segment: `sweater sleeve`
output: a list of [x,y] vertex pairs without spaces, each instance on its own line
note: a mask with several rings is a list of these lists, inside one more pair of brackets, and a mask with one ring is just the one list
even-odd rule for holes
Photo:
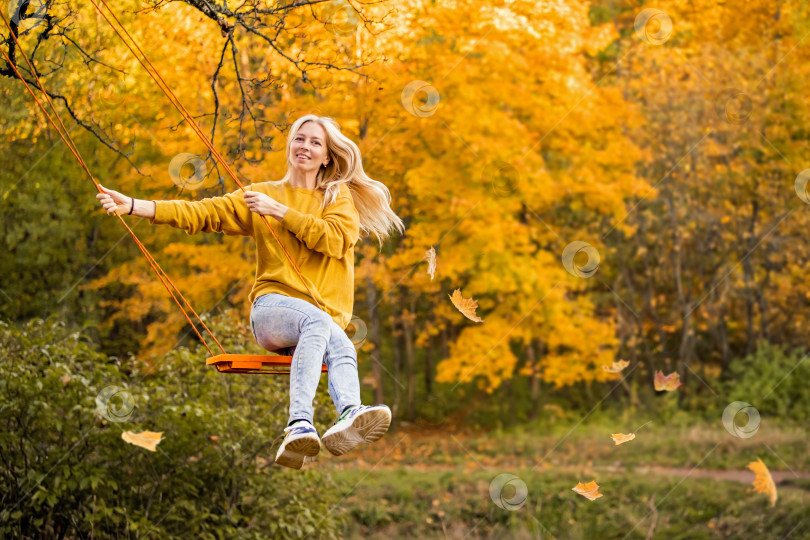
[[281,224],[289,230],[310,249],[337,259],[343,259],[359,239],[360,226],[359,215],[353,202],[350,192],[346,190],[339,195],[333,203],[324,209],[321,218],[302,213],[290,207],[287,211]]
[[221,232],[227,235],[237,235],[248,236],[252,235],[252,224],[251,213],[244,200],[241,189],[223,196],[208,198],[197,201],[174,200],[170,201],[156,201],[156,210],[154,218],[150,219],[151,224],[166,224],[185,230],[188,234],[193,235],[199,232]]

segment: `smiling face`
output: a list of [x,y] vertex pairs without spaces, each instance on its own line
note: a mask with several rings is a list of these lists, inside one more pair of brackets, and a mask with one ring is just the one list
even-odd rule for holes
[[326,134],[324,129],[316,122],[308,121],[302,125],[291,143],[291,152],[290,161],[293,166],[301,172],[309,172],[316,171],[323,165],[328,164],[329,160],[326,144]]

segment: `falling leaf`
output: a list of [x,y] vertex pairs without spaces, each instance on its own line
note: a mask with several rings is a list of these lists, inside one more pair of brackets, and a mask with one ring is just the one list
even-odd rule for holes
[[63,387],[68,385],[66,384],[68,384],[70,380],[70,376],[67,374],[66,374],[61,377],[60,378],[61,381],[63,385]]
[[482,318],[481,320],[475,313],[479,303],[471,298],[467,299],[462,297],[460,289],[456,289],[450,297],[453,304],[461,313],[474,322],[484,322]]
[[134,445],[139,446],[155,453],[157,444],[161,442],[162,434],[164,432],[158,432],[144,431],[140,433],[135,433],[131,431],[124,431],[122,434],[122,439],[127,442]]
[[766,494],[770,496],[771,506],[775,506],[777,495],[776,487],[772,477],[766,465],[758,457],[757,462],[751,462],[746,466],[755,473],[755,478],[753,482],[754,492]]
[[595,500],[595,499],[603,496],[598,491],[599,487],[594,480],[586,484],[578,483],[572,490],[581,495],[591,500]]
[[628,441],[633,440],[636,436],[636,432],[647,425],[653,421],[651,420],[636,428],[635,432],[629,434],[625,434],[619,433],[611,435],[616,445],[618,445]]
[[620,433],[616,434],[610,434],[616,445],[618,445],[628,441],[632,440],[636,437],[635,433],[625,434]]
[[428,272],[431,276],[431,280],[433,280],[435,272],[436,264],[436,253],[434,247],[431,246],[430,250],[426,251],[426,259],[428,262]]
[[605,371],[609,373],[618,373],[620,372],[629,365],[629,361],[619,360],[618,362],[614,361],[611,366],[603,365],[602,368]]
[[654,383],[655,390],[660,391],[664,390],[669,391],[675,390],[682,384],[679,380],[679,373],[674,372],[666,376],[663,375],[662,371],[656,371]]

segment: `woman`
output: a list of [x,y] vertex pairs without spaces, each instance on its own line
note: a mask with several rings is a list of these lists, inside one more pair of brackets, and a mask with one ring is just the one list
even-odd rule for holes
[[[385,185],[365,175],[358,146],[343,134],[332,118],[305,115],[291,126],[286,146],[288,168],[282,180],[257,183],[223,196],[194,201],[141,201],[104,188],[97,197],[108,214],[125,213],[147,218],[154,224],[166,224],[186,230],[190,234],[213,232],[253,237],[257,251],[257,273],[251,293],[251,328],[259,345],[271,352],[294,347],[290,377],[290,406],[285,438],[276,456],[276,463],[300,470],[305,456],[318,455],[322,441],[313,425],[313,401],[319,381],[322,363],[328,367],[328,389],[338,414],[337,422],[323,435],[323,445],[334,455],[344,454],[361,443],[376,441],[386,433],[391,421],[391,411],[386,405],[368,406],[361,405],[356,349],[344,331],[353,315],[354,247],[362,231],[382,242],[393,229],[404,233],[403,223],[390,207],[391,195]],[[322,310],[318,307],[259,215],[267,218],[308,282]]]

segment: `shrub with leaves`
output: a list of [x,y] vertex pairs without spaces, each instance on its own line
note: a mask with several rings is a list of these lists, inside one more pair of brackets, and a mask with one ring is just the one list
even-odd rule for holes
[[[206,351],[202,348],[173,350],[147,371],[132,359],[123,360],[101,354],[81,333],[68,331],[64,324],[52,318],[46,321],[34,319],[17,328],[0,321],[0,453],[4,469],[0,481],[0,538],[120,537],[163,538],[246,538],[337,537],[341,516],[337,507],[338,491],[330,477],[318,471],[317,464],[306,464],[300,472],[272,465],[277,444],[273,444],[287,421],[287,378],[220,374],[205,365]],[[260,352],[246,327],[232,323],[228,314],[207,322],[229,352]],[[162,437],[154,452],[125,442],[121,435],[125,432],[161,431]],[[317,412],[331,419],[332,411],[322,405]]]
[[753,354],[730,364],[725,385],[726,394],[732,400],[750,402],[761,414],[786,420],[805,422],[810,420],[810,386],[806,383],[810,376],[810,357],[806,351],[798,348],[791,351],[787,346],[778,346],[762,340]]

